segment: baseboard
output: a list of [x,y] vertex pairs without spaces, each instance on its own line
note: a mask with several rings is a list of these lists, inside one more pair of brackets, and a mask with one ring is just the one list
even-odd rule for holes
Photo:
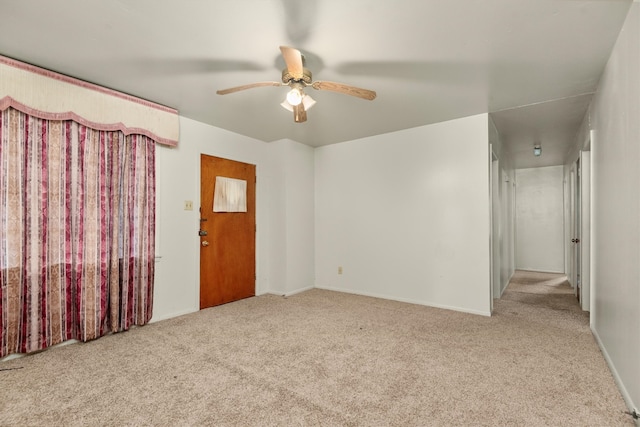
[[[30,353],[17,353],[11,354],[1,359],[0,358],[0,363],[11,360],[34,354],[54,348],[78,343],[82,342],[80,340],[70,339],[50,347]],[[148,322],[149,324],[168,319],[192,313],[199,311],[197,310],[189,309],[156,318],[154,317]],[[133,325],[134,327],[137,325]]]
[[[508,285],[507,283],[507,286],[503,287],[500,292],[498,299],[502,298],[502,297],[508,286]],[[508,284],[510,282],[511,281],[507,282]]]
[[27,354],[20,353],[16,353],[18,354],[11,354],[1,359],[0,358],[0,363],[15,359],[20,358],[26,355]]
[[567,274],[563,271],[560,271],[544,270],[529,268],[516,268],[517,271],[525,271],[541,273],[561,274]]
[[320,286],[316,286],[315,288],[320,289],[351,294],[396,301],[406,303],[420,305],[430,307],[450,310],[470,314],[479,315],[487,317],[491,317],[491,313],[488,310],[487,312],[475,310],[471,310],[453,306],[449,306],[411,299],[405,298],[393,297],[386,295],[366,292],[356,291],[346,289]]
[[511,274],[510,276],[502,288],[500,292],[500,294],[499,298],[501,298],[506,290],[514,275],[516,270],[514,270]]
[[287,297],[304,292],[314,289],[314,287],[313,286],[309,287],[303,288],[288,292],[282,293],[283,292],[269,291],[268,291],[263,294],[270,294],[280,296]]
[[[638,408],[629,394],[611,359],[598,334],[596,330],[592,326],[591,328],[592,333],[599,347],[610,370],[613,376],[615,382],[618,388],[629,411],[634,411],[639,412]],[[635,424],[640,424],[637,420]]]
[[11,354],[0,359],[0,363],[15,359],[21,358],[23,357],[32,355],[49,350],[54,348],[61,347],[73,344],[80,343],[80,340],[72,339],[67,340],[55,345],[43,349],[28,353],[17,353]]
[[200,310],[196,309],[186,309],[188,310],[184,310],[169,314],[164,315],[156,318],[154,315],[151,319],[150,318],[149,324],[161,321],[166,320],[184,315],[194,313]]

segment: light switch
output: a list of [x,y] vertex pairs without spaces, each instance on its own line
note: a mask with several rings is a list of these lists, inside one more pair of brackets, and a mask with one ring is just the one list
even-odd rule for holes
[[193,210],[193,202],[189,200],[186,200],[184,203],[184,210]]

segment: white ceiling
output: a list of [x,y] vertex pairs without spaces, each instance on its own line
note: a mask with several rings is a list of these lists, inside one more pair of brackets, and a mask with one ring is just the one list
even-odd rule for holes
[[[632,0],[165,0],[0,0],[0,54],[177,108],[183,116],[268,142],[286,138],[316,147],[492,111],[495,122],[518,167],[561,164],[587,108]],[[330,92],[306,89],[317,101],[304,124],[294,124],[292,114],[279,106],[287,88],[263,87],[219,97],[215,90],[260,81],[278,81],[284,65],[279,49],[280,44],[300,48],[316,80],[337,81],[377,91],[378,97],[372,102]],[[543,157],[531,160],[533,142],[542,142]]]

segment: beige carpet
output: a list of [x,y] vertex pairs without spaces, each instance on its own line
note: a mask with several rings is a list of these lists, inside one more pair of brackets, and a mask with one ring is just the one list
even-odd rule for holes
[[573,312],[577,316],[583,316],[588,325],[588,313],[582,311],[576,297],[573,289],[569,283],[565,274],[559,274],[523,271],[516,271],[512,278],[506,291],[502,298],[504,300],[515,301],[539,307],[543,307],[555,310],[565,310]]
[[[0,426],[50,425],[259,426],[612,426],[633,425],[611,375],[589,329],[588,322],[571,293],[554,292],[565,284],[549,285],[550,293],[541,292],[541,280],[518,279],[497,303],[492,318],[316,289],[287,298],[265,295],[153,324],[84,344],[76,344],[1,363],[0,369],[23,368],[0,371]],[[562,302],[544,303],[545,299],[565,298]],[[525,292],[528,285],[535,293]]]

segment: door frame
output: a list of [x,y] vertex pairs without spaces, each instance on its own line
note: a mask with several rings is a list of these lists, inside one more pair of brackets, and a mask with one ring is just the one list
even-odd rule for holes
[[498,157],[494,151],[491,143],[490,145],[489,174],[490,238],[490,310],[493,310],[494,299],[500,298],[501,294],[501,270],[502,264],[501,223],[501,195],[500,162]]
[[569,246],[569,280],[574,290],[574,294],[580,299],[580,266],[579,245],[574,241],[581,238],[580,233],[580,186],[579,178],[580,172],[580,162],[579,157],[572,165],[570,172],[570,183],[569,187],[570,195],[569,240],[567,243]]
[[580,221],[579,225],[580,229],[580,268],[581,290],[581,297],[580,302],[583,310],[591,312],[593,299],[591,296],[591,276],[590,272],[591,266],[591,155],[590,151],[580,151],[580,188],[581,192],[580,199]]

